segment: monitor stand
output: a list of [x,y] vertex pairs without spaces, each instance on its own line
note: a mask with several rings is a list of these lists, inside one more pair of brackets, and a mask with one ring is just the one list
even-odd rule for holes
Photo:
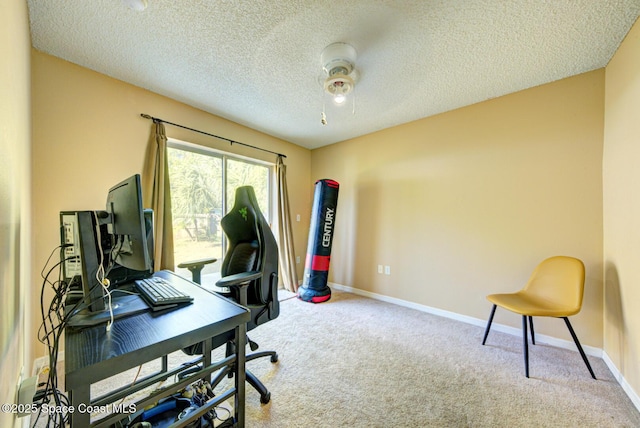
[[[150,310],[149,306],[139,295],[125,295],[123,296],[112,296],[111,302],[113,313],[113,318],[117,319],[133,315]],[[109,322],[111,318],[110,312],[107,306],[105,310],[97,312],[90,312],[87,310],[76,313],[69,318],[67,325],[71,327],[78,328],[89,327]],[[107,303],[105,298],[105,307]]]

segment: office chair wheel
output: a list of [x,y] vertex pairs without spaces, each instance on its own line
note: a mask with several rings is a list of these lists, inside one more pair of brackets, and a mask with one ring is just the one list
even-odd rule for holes
[[271,393],[269,392],[266,393],[260,396],[260,400],[261,404],[268,404],[270,400]]
[[270,360],[273,364],[274,363],[278,362],[278,355],[276,352],[275,354],[271,356]]

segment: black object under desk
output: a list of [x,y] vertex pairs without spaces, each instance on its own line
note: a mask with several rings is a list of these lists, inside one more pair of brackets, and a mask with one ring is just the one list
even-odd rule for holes
[[[245,346],[236,346],[236,354],[217,362],[211,362],[211,337],[229,331],[235,331],[236,343],[246,343],[246,322],[251,318],[247,309],[169,271],[161,271],[153,274],[164,278],[177,288],[184,291],[194,297],[193,303],[179,308],[160,312],[149,311],[116,320],[108,333],[105,324],[81,329],[67,328],[65,332],[65,388],[70,394],[71,405],[74,410],[71,414],[71,427],[78,428],[108,426],[127,416],[124,412],[103,417],[91,423],[89,412],[79,411],[89,405],[93,407],[117,404],[125,397],[148,386],[176,375],[184,367],[168,370],[167,354],[201,342],[205,350],[202,357],[204,369],[172,384],[137,402],[137,410],[173,394],[199,379],[209,379],[214,372],[227,365],[234,365],[234,386],[214,398],[176,426],[181,426],[234,395],[234,426],[244,428],[245,373]],[[156,359],[162,359],[161,371],[101,397],[94,398],[90,397],[90,385]]]

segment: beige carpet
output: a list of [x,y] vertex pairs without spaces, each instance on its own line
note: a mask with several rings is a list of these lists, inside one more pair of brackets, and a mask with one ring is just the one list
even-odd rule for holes
[[524,376],[521,338],[492,331],[486,346],[481,346],[482,328],[343,292],[334,292],[331,301],[316,305],[293,299],[282,302],[281,317],[251,332],[250,336],[265,348],[277,349],[281,360],[273,366],[268,360],[250,362],[247,367],[261,377],[272,393],[271,403],[261,407],[258,394],[249,387],[247,397],[247,427],[640,427],[640,415],[601,359],[589,357],[598,380],[592,379],[578,353],[545,345],[530,346],[530,379]]
[[[273,365],[267,358],[250,362],[246,366],[262,379],[272,394],[270,404],[260,405],[258,393],[248,386],[246,404],[247,428],[324,427],[640,427],[640,415],[601,359],[589,357],[598,380],[592,380],[578,353],[545,345],[530,346],[530,379],[524,377],[521,338],[492,331],[486,346],[481,345],[483,328],[343,292],[334,292],[331,301],[315,305],[292,298],[281,302],[281,317],[248,333],[264,349],[276,349],[281,360]],[[134,370],[91,389],[93,393],[132,381]],[[172,354],[173,365],[189,358],[180,353]]]

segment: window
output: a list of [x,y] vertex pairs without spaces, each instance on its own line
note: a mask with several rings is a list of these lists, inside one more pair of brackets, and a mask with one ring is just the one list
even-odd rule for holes
[[[168,158],[171,193],[174,241],[174,254],[176,265],[182,262],[212,257],[217,258],[218,262],[206,266],[202,272],[202,282],[206,285],[213,285],[219,273],[226,246],[226,238],[220,226],[220,220],[233,206],[236,187],[251,185],[254,189],[261,210],[267,221],[271,222],[272,200],[271,195],[273,171],[273,165],[174,140],[168,140]],[[176,268],[176,272],[190,278],[190,271]]]

